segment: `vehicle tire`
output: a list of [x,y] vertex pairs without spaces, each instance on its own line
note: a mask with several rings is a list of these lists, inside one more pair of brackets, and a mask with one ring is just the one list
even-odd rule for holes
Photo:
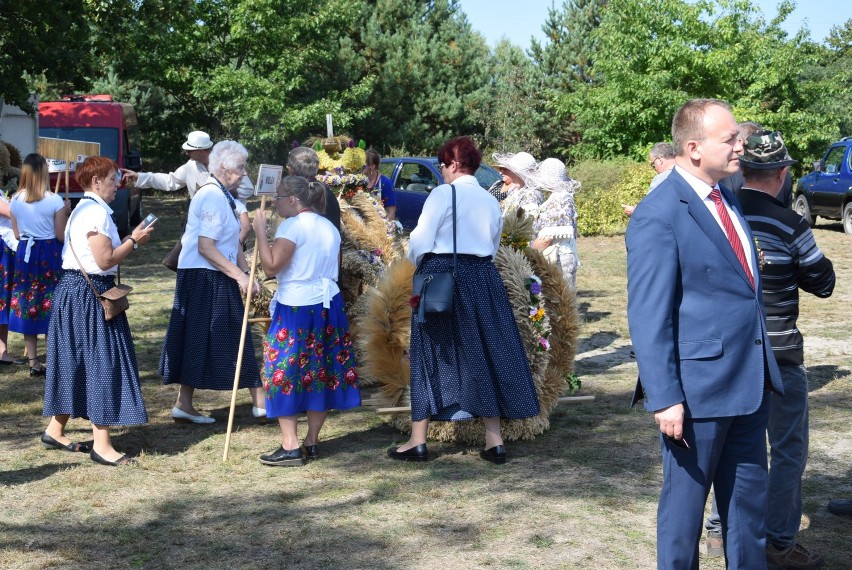
[[852,235],[852,202],[848,202],[844,207],[842,215],[842,220],[843,228],[846,234]]
[[794,201],[793,208],[805,221],[811,228],[814,225],[816,216],[812,215],[806,198],[804,194],[799,194]]

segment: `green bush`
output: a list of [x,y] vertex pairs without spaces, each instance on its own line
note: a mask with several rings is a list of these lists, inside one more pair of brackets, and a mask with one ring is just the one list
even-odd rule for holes
[[646,195],[650,183],[656,173],[645,163],[638,163],[625,159],[597,161],[592,160],[580,162],[570,172],[571,177],[581,182],[582,186],[575,196],[575,204],[578,214],[578,234],[582,236],[599,235],[610,235],[624,232],[629,218],[624,214],[622,204],[635,205]]

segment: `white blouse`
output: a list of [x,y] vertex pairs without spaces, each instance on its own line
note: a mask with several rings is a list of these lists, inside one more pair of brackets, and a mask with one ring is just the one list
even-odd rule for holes
[[[8,248],[12,250],[13,252],[17,250],[18,242],[19,241],[15,236],[10,217],[0,216],[0,237]],[[5,193],[0,188],[0,199],[7,204],[10,203]]]
[[179,257],[178,269],[198,268],[219,270],[198,252],[198,237],[206,237],[214,240],[215,246],[224,257],[232,263],[237,264],[237,255],[242,255],[239,243],[239,235],[240,225],[236,211],[230,205],[220,186],[211,178],[209,183],[201,187],[190,202],[187,223],[182,239],[182,249]]
[[[117,265],[103,271],[96,263],[88,238],[88,234],[94,232],[110,238],[113,249],[120,246],[121,242],[117,228],[111,216],[113,211],[101,197],[92,192],[86,192],[73,211],[66,227],[65,238],[62,253],[62,269],[80,270],[81,263],[86,272],[90,274],[111,275],[117,273]],[[79,258],[80,264],[76,259],[74,253]],[[73,253],[71,249],[72,243],[74,248]]]
[[276,276],[278,287],[275,301],[290,306],[305,306],[321,303],[328,309],[330,301],[339,291],[336,281],[338,277],[338,254],[341,238],[336,228],[324,217],[312,212],[304,212],[281,221],[275,235],[275,239],[285,239],[295,244],[296,248],[290,263]]
[[[456,188],[456,231],[457,253],[474,255],[482,257],[495,255],[500,245],[502,225],[502,218],[499,204],[494,196],[480,186],[473,175],[462,175],[453,182]],[[425,253],[453,253],[452,191],[450,184],[443,184],[432,190],[425,202],[416,227],[410,235],[408,259],[417,265]]]

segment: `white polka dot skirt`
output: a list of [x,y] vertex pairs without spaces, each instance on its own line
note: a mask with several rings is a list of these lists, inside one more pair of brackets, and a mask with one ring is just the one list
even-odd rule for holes
[[[183,384],[199,389],[232,390],[238,352],[244,308],[243,300],[236,282],[220,271],[205,269],[178,269],[174,302],[159,365],[159,374],[164,378],[164,384]],[[248,327],[242,361],[239,388],[262,387],[258,365],[255,359],[254,341]]]
[[[48,416],[68,414],[75,418],[89,418],[95,425],[106,426],[140,425],[149,421],[141,393],[137,362],[129,324],[125,313],[108,322],[104,320],[103,308],[80,271],[65,271],[53,294],[54,303],[47,340],[47,366],[43,415]],[[114,276],[90,275],[93,284],[100,293],[115,286]]]
[[[413,421],[429,418],[435,420],[461,420],[476,417],[496,417],[515,419],[537,416],[540,409],[531,372],[503,282],[491,259],[459,254],[454,294],[454,309],[451,315],[428,314],[426,324],[417,324],[412,316],[410,353],[411,371],[411,407]],[[448,271],[452,270],[452,254],[426,254],[416,273]]]

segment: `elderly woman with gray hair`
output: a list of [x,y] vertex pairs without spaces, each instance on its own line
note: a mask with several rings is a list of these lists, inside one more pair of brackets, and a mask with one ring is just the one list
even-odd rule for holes
[[577,215],[574,200],[574,192],[580,187],[580,183],[568,177],[564,163],[556,158],[548,158],[541,162],[534,178],[534,183],[547,197],[537,210],[533,228],[536,233],[536,238],[531,245],[534,249],[542,251],[546,258],[560,268],[566,281],[573,290],[576,286],[576,273],[579,262],[576,239]]
[[[215,144],[209,158],[210,179],[196,193],[191,201],[179,259],[174,303],[159,366],[159,373],[167,384],[180,384],[177,400],[170,413],[176,423],[212,424],[214,419],[200,414],[192,404],[195,389],[232,390],[244,309],[243,296],[249,285],[248,267],[239,243],[240,222],[235,203],[235,194],[245,173],[247,150],[237,142],[226,140]],[[249,331],[246,338],[240,369],[239,387],[249,389],[253,400],[253,416],[266,417],[264,395],[255,356],[253,340]]]

